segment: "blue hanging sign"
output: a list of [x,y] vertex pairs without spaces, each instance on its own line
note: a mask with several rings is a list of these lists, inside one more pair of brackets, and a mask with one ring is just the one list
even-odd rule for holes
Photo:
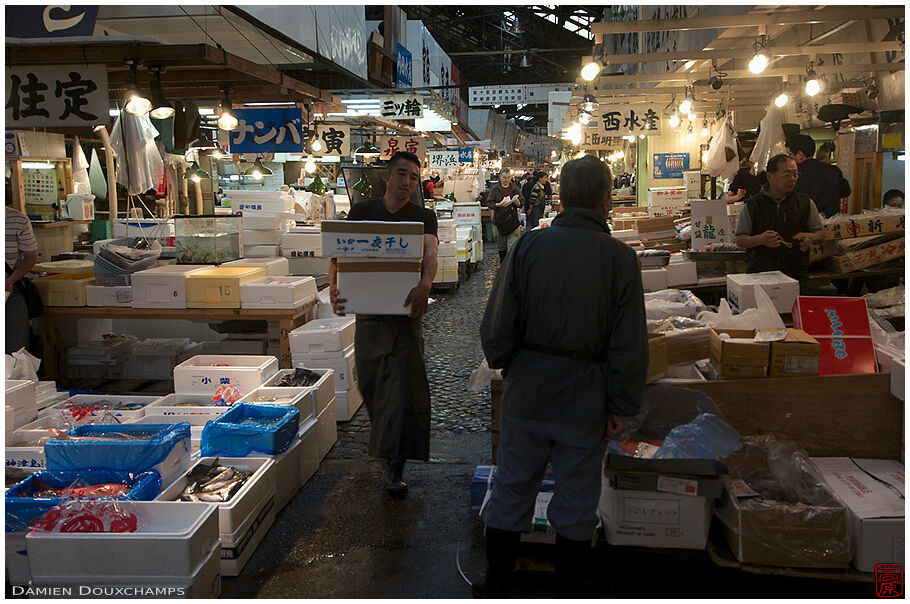
[[688,153],[668,153],[664,154],[653,154],[653,179],[675,179],[683,177],[683,171],[689,170],[690,161],[690,157]]
[[463,148],[459,148],[458,151],[459,154],[458,159],[459,163],[472,163],[474,159],[474,149],[470,147]]
[[412,71],[413,67],[412,60],[412,54],[401,44],[397,43],[396,51],[397,57],[397,65],[396,88],[408,88],[412,86]]
[[305,145],[315,138],[316,132],[303,120],[301,107],[282,107],[276,108],[234,109],[234,113],[239,121],[237,129],[229,133],[229,152],[234,153],[302,153]]

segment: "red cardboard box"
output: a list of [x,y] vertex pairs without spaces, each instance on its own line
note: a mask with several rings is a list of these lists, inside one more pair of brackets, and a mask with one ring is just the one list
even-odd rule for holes
[[821,337],[871,337],[871,332],[865,298],[860,298],[798,296],[793,309],[793,319],[795,328],[803,330],[817,339]]
[[871,333],[865,299],[858,298],[817,297],[799,296],[793,308],[794,326],[808,333],[820,343],[819,375],[877,373],[876,355]]

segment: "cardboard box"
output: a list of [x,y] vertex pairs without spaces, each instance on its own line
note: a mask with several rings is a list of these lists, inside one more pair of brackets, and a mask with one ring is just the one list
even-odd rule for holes
[[872,266],[897,258],[903,257],[905,253],[905,238],[898,239],[860,250],[831,257],[828,261],[830,270],[839,273],[846,273]]
[[809,254],[810,264],[836,255],[840,253],[840,250],[834,240],[828,240],[826,239],[819,243],[814,243],[810,245]]
[[659,268],[643,269],[641,272],[643,288],[645,292],[652,292],[667,289],[668,282],[667,275],[667,269],[663,267],[657,267]]
[[455,229],[456,225],[454,219],[438,219],[437,224],[437,236],[440,243],[447,242],[455,242],[456,233]]
[[905,360],[902,356],[901,358],[895,358],[893,361],[891,376],[891,393],[897,398],[903,402],[905,399],[905,374],[906,370],[905,365]]
[[868,373],[876,373],[878,368],[865,299],[861,298],[844,298],[799,296],[794,307],[793,320],[796,327],[813,336],[820,343],[819,375],[825,375]]
[[861,460],[866,462],[863,467],[860,460],[855,460],[845,457],[813,457],[813,461],[822,473],[828,485],[845,505],[849,513],[853,540],[853,565],[862,572],[873,572],[878,563],[904,563],[905,501],[900,492],[888,484],[888,480],[899,483],[902,490],[904,481],[904,465],[894,460]]
[[666,339],[664,335],[648,333],[649,355],[649,362],[647,375],[648,381],[659,378],[667,372],[667,354]]
[[679,476],[656,473],[630,472],[620,472],[605,470],[604,477],[614,489],[672,493],[690,497],[697,497],[717,498],[723,495],[723,482],[718,478],[683,475]]
[[[787,337],[783,340],[770,342],[769,377],[787,377],[810,376],[819,374],[820,343],[804,331],[795,329],[787,329]],[[758,332],[776,332],[780,330],[768,329],[762,329]]]
[[887,214],[870,216],[858,215],[846,216],[828,223],[824,225],[824,238],[833,240],[846,239],[864,236],[879,235],[890,233],[903,233],[905,229],[905,214]]
[[762,288],[774,304],[776,310],[782,314],[791,312],[795,301],[799,294],[799,282],[779,271],[768,271],[770,272],[730,274],[726,275],[727,283],[727,300],[735,308],[741,311],[757,307],[754,290],[757,286]]
[[705,549],[711,518],[711,498],[647,491],[613,489],[605,477],[598,509],[610,545],[627,545],[649,547],[691,549]]
[[341,297],[346,299],[345,308],[346,314],[408,315],[410,308],[404,306],[404,302],[411,289],[418,285],[421,273],[421,267],[419,261],[341,260],[338,264],[338,284]]
[[687,191],[685,187],[653,187],[648,189],[647,196],[648,211],[650,216],[659,216],[672,215],[681,211],[687,205]]
[[635,227],[639,235],[639,239],[644,242],[653,240],[670,239],[676,239],[675,219],[673,216],[660,216],[662,217],[644,218],[635,221]]
[[423,244],[424,224],[419,222],[361,221],[335,220],[326,220],[321,222],[322,244],[322,257],[351,258],[404,258],[418,260],[423,258]]
[[690,261],[675,261],[672,257],[670,263],[666,266],[667,276],[667,287],[674,288],[680,286],[697,284],[698,279],[697,272],[697,263]]
[[[737,377],[741,378],[766,377],[768,373],[770,346],[768,342],[742,341],[752,339],[755,335],[755,330],[718,330],[712,329],[710,334],[709,351],[712,364],[716,372],[723,377]],[[727,334],[732,339],[722,339],[720,334]]]

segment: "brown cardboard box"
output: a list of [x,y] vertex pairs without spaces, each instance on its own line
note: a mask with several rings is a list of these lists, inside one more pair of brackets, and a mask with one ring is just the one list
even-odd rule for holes
[[[797,329],[787,329],[788,336],[784,341],[770,342],[769,377],[798,377],[818,375],[819,371],[820,343],[807,333]],[[772,332],[779,330],[768,329],[758,330]]]
[[754,330],[718,330],[712,329],[710,334],[709,351],[712,364],[719,376],[747,378],[752,377],[766,377],[768,373],[769,353],[770,347],[768,342],[732,342],[723,340],[719,334],[726,333],[732,338],[752,338],[756,335]]
[[667,349],[665,335],[648,333],[649,351],[649,362],[647,374],[648,382],[666,373],[667,369]]
[[905,214],[885,214],[883,215],[856,215],[846,216],[824,225],[824,238],[833,240],[854,238],[864,236],[892,233],[903,233],[905,229]]
[[905,252],[905,238],[901,238],[875,246],[831,257],[828,261],[831,270],[838,273],[845,273],[879,264],[895,258],[903,257]]

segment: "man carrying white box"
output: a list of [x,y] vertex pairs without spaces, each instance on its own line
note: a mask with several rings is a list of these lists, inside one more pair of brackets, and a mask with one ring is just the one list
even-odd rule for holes
[[[386,186],[384,198],[353,204],[347,220],[364,221],[422,222],[424,226],[422,263],[419,283],[404,297],[402,307],[410,307],[409,315],[372,315],[358,314],[356,318],[355,359],[360,388],[372,422],[369,451],[372,456],[388,458],[384,479],[386,491],[393,497],[405,496],[408,487],[403,478],[403,467],[407,459],[429,460],[430,396],[423,352],[422,316],[426,311],[430,291],[437,268],[437,220],[434,212],[408,202],[419,184],[421,163],[415,154],[400,151],[391,157],[382,176]],[[334,313],[344,315],[346,300],[338,288],[338,260],[332,257],[330,265],[330,294]]]

